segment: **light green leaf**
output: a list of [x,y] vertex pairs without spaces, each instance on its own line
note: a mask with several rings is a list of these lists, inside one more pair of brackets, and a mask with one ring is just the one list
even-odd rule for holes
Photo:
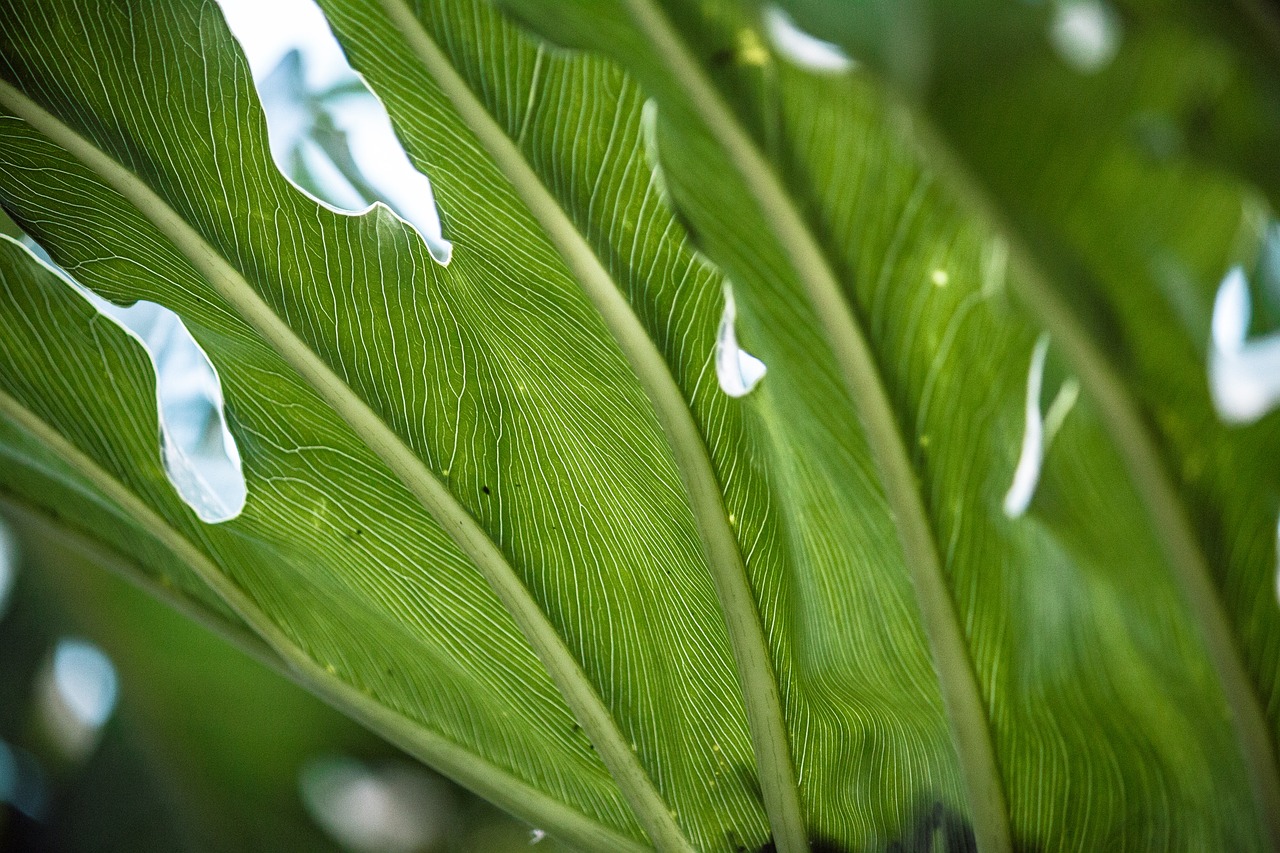
[[[1276,415],[1241,434],[1220,427],[1208,402],[1203,344],[1213,287],[1227,267],[1255,257],[1265,205],[1249,186],[1080,145],[1095,121],[1122,126],[1137,107],[1080,98],[1051,80],[1011,74],[1017,98],[989,93],[957,47],[966,25],[997,13],[977,2],[928,20],[920,3],[898,17],[932,32],[945,85],[836,29],[819,33],[924,95],[943,131],[941,141],[867,72],[813,73],[778,55],[755,4],[503,0],[517,19],[575,54],[539,42],[476,0],[320,0],[351,60],[385,104],[410,157],[430,176],[454,258],[441,268],[414,231],[383,207],[349,217],[315,204],[275,171],[248,71],[211,2],[13,2],[0,5],[0,204],[79,282],[116,301],[150,299],[178,311],[219,370],[250,488],[244,514],[222,525],[202,525],[173,492],[160,465],[151,370],[136,344],[12,242],[1,243],[0,442],[8,500],[122,551],[232,630],[252,630],[321,694],[519,815],[588,848],[802,849],[811,841],[852,849],[978,844],[980,849],[1270,849],[1276,818],[1274,683],[1276,473],[1244,455],[1276,452]],[[717,332],[729,291],[736,302],[736,340],[768,370],[749,394],[722,394],[716,376]],[[1256,176],[1270,130],[1244,121],[1251,136],[1211,137],[1205,146]],[[1160,101],[1178,50],[1144,54],[1153,77],[1128,74],[1137,104]],[[1148,263],[1152,244],[1174,253],[1198,288],[1169,295]],[[1157,311],[1183,311],[1181,333],[1142,324]],[[786,3],[803,27],[831,5]],[[1035,180],[1045,163],[1075,183]],[[1241,94],[1235,119],[1258,110]]]
[[[250,480],[250,505],[236,521],[199,534],[230,539],[240,552],[213,567],[255,613],[254,629],[280,631],[296,652],[456,747],[470,751],[560,799],[613,833],[636,833],[623,796],[663,844],[679,845],[675,810],[705,845],[763,841],[764,823],[753,789],[754,768],[723,623],[669,446],[642,391],[604,323],[533,222],[451,112],[441,109],[439,121],[453,124],[457,173],[470,176],[471,226],[451,225],[448,235],[458,249],[447,270],[430,261],[416,235],[383,207],[359,218],[331,214],[286,184],[269,163],[260,115],[241,122],[254,103],[248,78],[214,7],[111,9],[91,28],[61,18],[63,65],[106,85],[98,65],[113,56],[120,98],[89,100],[106,113],[75,128],[29,98],[55,94],[57,80],[41,77],[37,49],[48,10],[24,5],[8,18],[6,61],[26,92],[4,83],[0,99],[19,116],[5,121],[6,207],[82,282],[118,299],[148,298],[179,310],[220,371]],[[174,103],[166,80],[139,60],[165,57],[219,69]],[[66,192],[86,203],[71,219],[46,215]],[[153,172],[134,159],[138,144],[184,157],[152,160]],[[702,485],[703,500],[720,501],[714,482]],[[670,806],[660,800],[649,775],[661,780]],[[549,679],[521,632],[556,675]],[[65,102],[52,106],[64,117],[81,108]],[[170,118],[184,112],[200,133]],[[92,245],[77,238],[92,221]],[[622,798],[604,768],[621,777]],[[555,694],[557,682],[578,722]]]
[[[342,555],[344,544],[374,535],[363,512],[346,523],[327,502],[304,504],[306,481],[284,469],[278,506],[301,505],[309,511],[300,520],[311,546],[324,549],[311,555],[281,548],[248,524],[259,510],[219,527],[201,526],[165,480],[156,449],[151,368],[139,347],[12,241],[4,241],[6,329],[4,376],[38,375],[60,369],[68,381],[30,405],[7,391],[0,399],[5,415],[6,450],[17,456],[35,440],[43,444],[22,465],[6,469],[6,490],[76,531],[84,517],[96,523],[109,543],[133,558],[163,587],[175,576],[205,585],[201,598],[215,592],[314,690],[380,730],[386,736],[521,814],[564,823],[558,830],[583,841],[610,837],[610,831],[580,814],[555,805],[506,769],[478,758],[420,721],[418,706],[407,699],[443,704],[467,677],[461,669],[423,666],[441,654],[433,644],[415,637],[415,624],[394,624],[355,596],[357,578],[324,578],[325,562]],[[481,711],[511,717],[536,705],[538,683],[506,685],[507,705],[487,696]],[[38,481],[40,453],[49,458],[66,490],[60,495]],[[513,668],[526,648],[513,639],[507,661],[491,651],[476,663]],[[545,727],[521,733],[554,759],[558,757],[537,738],[567,740],[561,732],[547,732]],[[470,640],[486,651],[500,641],[501,620]],[[341,676],[348,655],[380,690],[376,695],[362,680]],[[446,578],[434,575],[430,608],[448,605]],[[264,604],[251,600],[239,584],[260,576]],[[86,508],[124,517],[133,529],[81,513]],[[284,618],[270,616],[267,606],[301,600]],[[351,640],[339,644],[327,623],[347,626]],[[590,783],[591,753],[583,747],[581,778]],[[223,574],[215,560],[233,565],[244,575]],[[390,686],[406,682],[396,672],[413,674],[413,680],[396,692]],[[99,394],[105,376],[112,378],[111,394]],[[303,451],[296,446],[276,457],[285,460]],[[389,559],[376,567],[384,574],[397,565]],[[270,479],[255,484],[262,498]],[[269,433],[254,436],[270,449]],[[536,677],[543,673],[534,663],[525,668]],[[596,784],[610,792],[606,775]],[[442,628],[457,630],[458,617]],[[294,464],[299,472],[322,470]],[[58,502],[42,507],[45,494]],[[320,571],[307,570],[309,556]],[[571,716],[563,731],[574,732]],[[552,692],[545,701],[558,708]]]

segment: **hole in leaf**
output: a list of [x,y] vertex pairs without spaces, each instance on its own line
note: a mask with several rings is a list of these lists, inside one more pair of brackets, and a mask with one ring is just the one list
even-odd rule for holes
[[449,790],[437,779],[415,767],[397,763],[374,769],[347,757],[329,756],[314,759],[304,766],[299,777],[301,796],[309,812],[320,826],[347,849],[372,853],[410,853],[431,848],[442,839],[452,818],[453,805]]
[[1042,333],[1033,348],[1027,379],[1024,434],[1020,453],[1011,484],[1004,498],[1003,509],[1006,516],[1012,519],[1022,516],[1028,508],[1036,489],[1047,450],[1079,396],[1079,384],[1074,378],[1064,381],[1045,414],[1040,411],[1045,366],[1050,339],[1047,333]]
[[451,262],[452,244],[442,236],[440,220],[429,179],[414,167],[395,134],[385,107],[349,65],[320,8],[311,0],[217,0],[231,30],[244,51],[267,118],[270,145],[277,167],[298,187],[320,201],[347,213],[360,213],[380,201],[419,232],[433,258],[443,266]]
[[154,368],[162,463],[173,488],[202,521],[218,524],[236,518],[245,506],[247,491],[239,450],[227,424],[221,382],[209,358],[175,312],[153,302],[139,301],[128,307],[116,305],[83,286],[50,261],[42,249],[27,238],[24,243],[105,317],[119,326],[138,341],[147,352]]
[[115,669],[110,660],[97,646],[84,640],[68,638],[58,642],[49,661],[40,678],[41,718],[51,738],[66,758],[77,762],[87,757],[97,743],[100,731],[114,711],[118,693],[118,683]]
[[754,389],[767,372],[766,365],[760,360],[741,349],[736,338],[736,304],[731,283],[726,282],[723,287],[724,307],[717,333],[715,349],[715,366],[720,388],[726,394],[735,398],[744,396]]
[[17,789],[18,777],[17,763],[12,751],[4,741],[0,739],[0,804],[6,804],[12,802]]
[[777,53],[795,65],[813,72],[832,74],[848,72],[856,67],[857,63],[838,46],[818,38],[802,30],[786,11],[777,6],[768,6],[764,12],[764,25],[770,40]]
[[1277,598],[1280,602],[1280,518],[1277,519],[1276,542],[1276,563],[1277,565],[1276,572]]
[[1211,343],[1208,368],[1211,395],[1220,419],[1232,424],[1248,424],[1258,420],[1280,404],[1280,331],[1253,341],[1247,340],[1251,311],[1251,300],[1247,278],[1242,268],[1238,265],[1229,271],[1221,283],[1215,298],[1211,329]]
[[27,818],[38,821],[44,819],[48,802],[48,788],[44,771],[35,757],[25,750],[0,739],[0,806],[8,805]]
[[248,495],[238,449],[227,425],[220,381],[209,359],[176,314],[155,303],[140,301],[125,309],[95,297],[90,298],[104,314],[111,316],[141,340],[151,357],[156,373],[157,399],[160,423],[162,460],[167,474],[177,492],[203,522],[220,523],[239,516]]
[[18,552],[16,538],[1,518],[0,520],[0,619],[5,614],[16,577],[18,561]]

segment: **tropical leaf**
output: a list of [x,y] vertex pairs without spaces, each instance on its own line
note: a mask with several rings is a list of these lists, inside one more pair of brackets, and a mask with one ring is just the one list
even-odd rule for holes
[[[430,176],[453,259],[442,268],[413,230],[383,207],[347,217],[312,201],[276,172],[248,71],[214,6],[202,2],[11,2],[0,8],[0,204],[67,272],[110,300],[153,300],[178,312],[219,370],[250,490],[243,514],[219,525],[201,523],[170,486],[159,458],[153,371],[139,345],[11,240],[1,244],[0,410],[6,500],[104,544],[234,632],[252,631],[318,692],[503,806],[583,846],[798,850],[815,840],[845,848],[1116,849],[1276,849],[1280,842],[1275,757],[1276,548],[1278,416],[1243,430],[1222,426],[1209,394],[1206,350],[1215,288],[1233,263],[1252,268],[1267,232],[1270,71],[1248,57],[1259,48],[1172,5],[1123,19],[1131,30],[1109,70],[1085,79],[1038,54],[997,51],[991,77],[975,73],[968,31],[1016,33],[1043,22],[976,2],[932,15],[900,13],[937,31],[938,85],[918,68],[883,61],[888,79],[921,96],[942,135],[900,105],[892,85],[829,52],[821,68],[802,68],[789,19],[751,4],[504,0],[519,22],[575,54],[547,46],[475,0],[320,0],[350,59],[383,101],[411,158]],[[1133,154],[1169,103],[1185,105],[1226,62],[1224,107],[1188,149],[1156,165]],[[796,2],[798,20],[820,22],[831,4]]]

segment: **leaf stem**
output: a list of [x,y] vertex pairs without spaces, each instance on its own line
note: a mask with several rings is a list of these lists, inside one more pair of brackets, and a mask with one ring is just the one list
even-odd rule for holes
[[631,17],[685,93],[711,135],[728,154],[807,293],[853,399],[894,518],[931,649],[969,803],[979,849],[986,852],[1011,850],[1008,809],[977,677],[946,580],[914,470],[871,349],[824,254],[772,169],[653,0],[624,0]]
[[721,489],[707,447],[689,406],[662,355],[597,254],[529,164],[521,151],[488,111],[402,0],[382,0],[383,7],[412,49],[542,227],[604,321],[651,402],[675,460],[722,609],[737,667],[767,812],[778,850],[807,850],[805,822],[778,685],[761,619],[736,537],[729,523]]
[[4,80],[0,82],[0,103],[73,155],[140,211],[177,249],[220,295],[318,394],[389,467],[479,569],[531,645],[626,798],[652,842],[663,849],[688,851],[692,849],[613,717],[557,631],[494,541],[404,441],[300,338],[226,259],[141,179]]
[[[64,462],[74,469],[220,596],[257,636],[203,613],[196,618],[254,658],[285,675],[414,756],[473,791],[526,820],[586,849],[608,849],[637,853],[645,847],[577,811],[386,706],[327,671],[296,645],[216,564],[139,497],[49,425],[4,391],[0,391],[0,415],[45,445]],[[68,527],[57,524],[44,515],[5,496],[0,496],[0,507],[57,534],[58,540],[72,545],[192,616],[197,607],[151,580],[124,557]]]

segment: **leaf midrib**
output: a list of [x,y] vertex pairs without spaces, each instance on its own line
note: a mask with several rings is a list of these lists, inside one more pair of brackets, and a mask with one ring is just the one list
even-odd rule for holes
[[783,851],[807,849],[807,835],[777,680],[763,627],[736,536],[731,528],[709,451],[689,405],[657,347],[592,246],[524,156],[403,0],[380,0],[385,13],[542,228],[605,323],[653,407],[680,476],[724,616],[738,672],[766,811],[777,847]]
[[136,175],[7,82],[0,79],[0,103],[73,156],[127,200],[170,241],[224,300],[323,398],[373,452],[383,460],[482,573],[536,653],[618,785],[651,841],[662,850],[693,851],[616,721],[558,633],[499,548],[447,488],[377,414],[277,315],[235,268]]
[[935,666],[979,846],[982,851],[1010,851],[1009,812],[997,763],[986,709],[983,704],[975,670],[943,571],[936,541],[908,452],[883,380],[865,334],[842,293],[842,288],[821,248],[771,167],[661,10],[652,0],[623,0],[636,27],[669,70],[717,143],[725,150],[805,290],[853,400],[894,519]]
[[216,564],[131,490],[15,398],[0,389],[0,416],[37,440],[88,481],[213,590],[256,635],[224,623],[154,581],[130,559],[64,523],[59,524],[34,507],[0,494],[0,504],[23,513],[33,520],[58,531],[59,540],[81,547],[109,568],[118,568],[125,577],[190,615],[262,663],[290,678],[415,756],[488,799],[567,840],[594,848],[601,844],[631,853],[643,850],[644,846],[553,798],[465,748],[388,707],[329,672],[297,646]]

